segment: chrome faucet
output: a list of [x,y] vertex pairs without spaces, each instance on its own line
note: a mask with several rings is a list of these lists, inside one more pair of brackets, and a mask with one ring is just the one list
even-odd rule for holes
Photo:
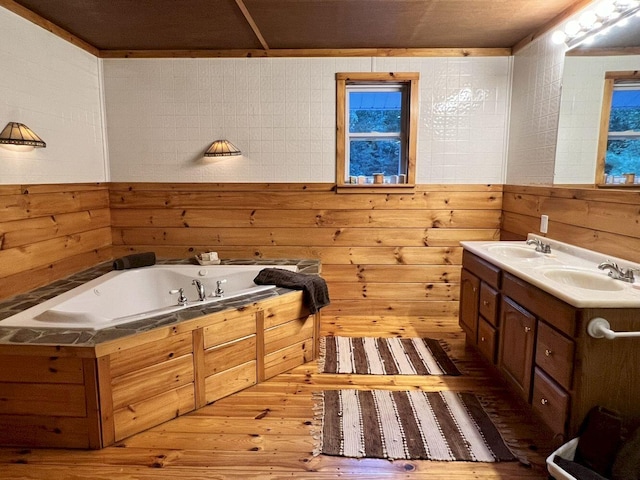
[[203,284],[200,280],[194,279],[191,283],[196,286],[197,291],[199,300],[203,302],[206,298],[206,295],[205,288]]
[[629,268],[627,269],[620,267],[614,262],[608,260],[598,265],[598,268],[602,270],[608,270],[608,276],[614,279],[619,280],[630,283],[634,283],[635,280],[634,275],[634,268]]
[[217,287],[215,292],[215,296],[218,297],[222,297],[224,293],[224,290],[222,286],[223,284],[227,283],[227,280],[225,279],[221,280],[216,281]]
[[536,246],[535,251],[547,254],[552,252],[549,244],[546,244],[536,238],[532,238],[532,239],[527,240],[526,244],[528,245],[535,244]]

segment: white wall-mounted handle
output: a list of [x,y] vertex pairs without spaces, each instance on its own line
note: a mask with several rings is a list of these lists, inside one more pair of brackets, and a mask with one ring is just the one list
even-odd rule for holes
[[611,340],[618,338],[633,338],[637,337],[640,338],[640,331],[626,332],[618,332],[611,330],[610,323],[605,319],[600,317],[596,317],[591,319],[587,327],[587,333],[594,338],[605,338]]

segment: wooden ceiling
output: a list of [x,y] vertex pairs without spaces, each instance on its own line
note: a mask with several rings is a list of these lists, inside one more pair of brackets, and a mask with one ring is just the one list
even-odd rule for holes
[[230,55],[272,55],[278,52],[331,52],[335,54],[354,54],[359,50],[401,51],[405,49],[464,49],[470,50],[497,49],[511,51],[512,47],[526,41],[590,1],[584,0],[0,0],[0,5],[25,17],[103,57],[134,56],[179,56],[180,51],[189,56]]

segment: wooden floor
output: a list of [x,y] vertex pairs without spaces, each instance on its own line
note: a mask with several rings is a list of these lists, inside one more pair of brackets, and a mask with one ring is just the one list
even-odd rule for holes
[[[550,435],[531,418],[522,404],[507,393],[502,385],[492,379],[475,354],[464,346],[464,337],[455,320],[408,318],[322,317],[322,335],[431,337],[445,339],[451,347],[450,354],[464,375],[458,377],[416,376],[371,376],[318,374],[314,361],[271,380],[120,442],[115,446],[98,451],[84,451],[6,448],[0,449],[0,479],[92,479],[227,479],[270,478],[321,479],[327,478],[384,479],[408,478],[415,479],[547,479],[544,460],[552,448]],[[364,460],[312,455],[314,444],[311,434],[313,391],[338,388],[451,390],[474,392],[490,402],[499,413],[499,421],[508,436],[516,440],[518,450],[526,455],[528,465],[518,462],[492,463]]]

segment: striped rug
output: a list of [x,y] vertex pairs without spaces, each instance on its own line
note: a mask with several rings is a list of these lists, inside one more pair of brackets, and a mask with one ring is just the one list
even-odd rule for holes
[[318,440],[320,444],[316,453],[357,458],[415,459],[486,462],[509,461],[516,459],[505,443],[475,395],[469,393],[373,390],[369,391],[347,390],[328,390],[315,394],[318,401],[316,410],[322,426]]
[[402,375],[460,375],[459,371],[444,350],[438,340],[427,338],[404,338],[346,337],[333,336],[321,338],[319,366],[319,372],[324,373]]

